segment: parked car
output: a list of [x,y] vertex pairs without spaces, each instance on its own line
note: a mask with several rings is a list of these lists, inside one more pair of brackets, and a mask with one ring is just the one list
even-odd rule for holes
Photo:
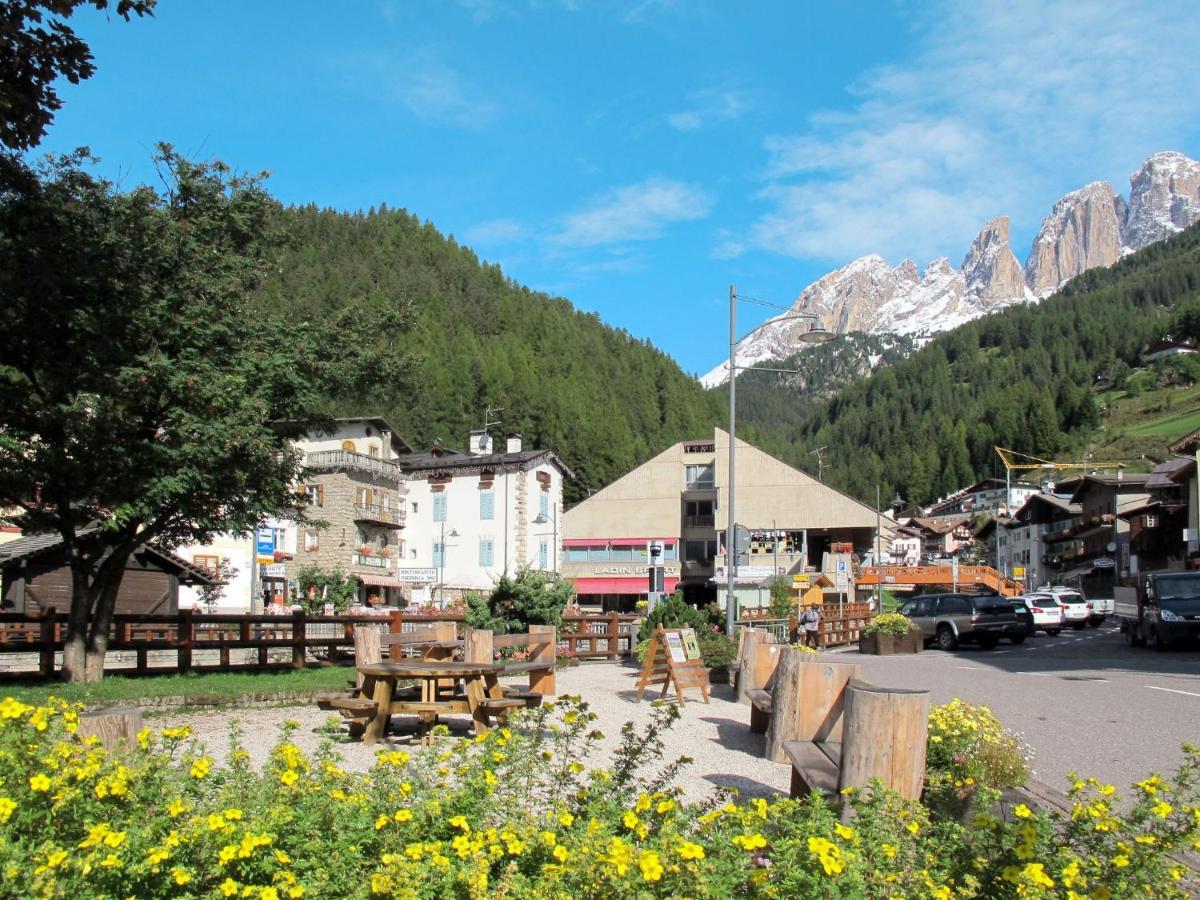
[[1059,590],[1053,593],[1054,598],[1059,602],[1063,610],[1063,623],[1077,630],[1083,630],[1088,624],[1092,614],[1091,606],[1080,592],[1072,590]]
[[1060,603],[1049,593],[1036,592],[1023,595],[1020,599],[1032,615],[1035,629],[1045,631],[1048,635],[1057,636],[1062,630],[1064,618],[1064,613]]
[[1005,634],[1013,644],[1020,644],[1028,637],[1035,633],[1036,628],[1032,612],[1025,604],[1020,596],[1007,598],[1016,619],[1016,626]]
[[899,607],[899,612],[908,617],[921,628],[926,643],[933,642],[939,649],[953,650],[961,643],[975,643],[984,649],[994,648],[1002,637],[1011,635],[1017,631],[1018,625],[1012,607],[1006,599],[995,594],[979,595],[949,593],[925,595],[908,600]]

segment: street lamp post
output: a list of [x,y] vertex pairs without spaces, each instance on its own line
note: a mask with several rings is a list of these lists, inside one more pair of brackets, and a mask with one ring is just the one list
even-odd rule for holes
[[448,536],[454,538],[459,536],[458,532],[452,528],[447,534],[445,521],[442,521],[441,527],[440,552],[438,560],[438,594],[439,608],[445,608],[444,587],[444,572],[447,546],[446,539]]
[[[729,294],[729,433],[728,522],[726,533],[726,634],[732,638],[735,618],[736,601],[734,588],[737,564],[736,539],[735,486],[736,444],[736,376],[739,368],[758,368],[763,371],[793,374],[799,370],[758,367],[739,367],[737,363],[736,304],[739,299],[760,305],[790,312],[790,308],[749,297],[738,297],[735,286],[731,284]],[[802,343],[818,344],[831,340],[835,335],[822,327],[818,318],[815,314],[797,313],[772,319],[776,322],[792,320],[810,320],[812,325],[798,337]]]

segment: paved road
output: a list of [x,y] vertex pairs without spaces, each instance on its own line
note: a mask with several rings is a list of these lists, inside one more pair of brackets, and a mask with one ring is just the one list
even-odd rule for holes
[[1200,745],[1200,650],[1188,649],[1157,653],[1146,648],[1129,648],[1115,626],[1105,624],[1098,629],[1070,630],[1054,638],[1040,633],[1017,646],[1004,642],[991,652],[967,646],[952,652],[929,650],[917,655],[882,657],[846,653],[844,659],[861,663],[865,677],[878,683],[931,690],[931,701],[938,705],[957,697],[969,702],[988,705],[1006,726],[1019,733],[1035,752],[1034,769],[1038,778],[1054,787],[1065,788],[1069,771],[1092,775],[1124,788],[1152,771],[1172,773],[1182,758],[1181,743]]

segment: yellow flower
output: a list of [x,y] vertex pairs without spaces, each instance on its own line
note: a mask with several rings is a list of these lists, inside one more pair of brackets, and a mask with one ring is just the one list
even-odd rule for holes
[[263,887],[259,895],[260,900],[279,900],[278,891],[273,887]]
[[855,836],[855,832],[853,828],[840,823],[835,825],[834,832],[840,837],[846,840],[852,840]]
[[380,830],[386,826],[391,821],[391,817],[386,814],[381,814],[377,819],[375,823],[375,829]]
[[[665,814],[675,807],[674,800],[668,799],[661,801],[657,806],[655,811],[659,814]],[[765,819],[765,811],[763,816]],[[763,802],[765,806],[765,801],[763,801]]]
[[234,896],[238,893],[239,887],[238,883],[230,878],[228,878],[218,886],[223,896],[228,897]]
[[36,792],[45,792],[49,790],[51,786],[51,781],[49,777],[42,773],[33,776],[29,779],[30,789]]
[[238,849],[237,845],[227,844],[219,851],[218,858],[220,864],[224,865],[236,858],[238,853]]
[[755,798],[752,802],[759,817],[766,819],[768,814],[768,802],[762,798]]
[[664,869],[657,853],[653,851],[647,851],[642,853],[638,860],[638,865],[642,873],[643,879],[648,882],[661,880]]
[[635,812],[640,814],[649,810],[652,804],[651,798],[645,794],[641,794],[638,799],[635,805]]
[[890,859],[894,858],[898,851],[898,845],[885,843],[881,845],[882,852]]
[[1013,811],[1018,818],[1029,818],[1032,816],[1032,812],[1028,806],[1022,803],[1016,806]]
[[912,834],[915,835],[919,833],[920,828],[919,824],[915,822],[911,822],[904,827]]
[[622,820],[625,828],[630,829],[636,828],[639,823],[638,816],[632,811],[627,810],[624,814]]
[[1129,857],[1123,854],[1113,857],[1112,864],[1118,868],[1123,868],[1128,866],[1130,862]]
[[470,832],[470,827],[465,817],[461,815],[457,815],[448,820],[448,824],[452,827],[458,828],[466,832]]
[[413,817],[412,812],[408,809],[401,809],[396,812],[393,817],[396,822],[401,823],[410,821]]
[[17,807],[17,804],[9,798],[5,797],[0,797],[0,823],[7,822]]
[[736,846],[746,851],[758,849],[765,847],[767,843],[765,839],[761,834],[756,833],[751,835],[740,835],[736,836],[732,839],[732,843]]
[[552,848],[557,844],[557,837],[555,833],[550,831],[542,831],[540,834],[541,839],[546,846]]
[[294,784],[298,781],[299,777],[298,773],[292,769],[286,769],[279,777],[280,782],[286,786],[290,786]]
[[197,779],[203,779],[210,772],[212,765],[212,760],[206,756],[202,756],[195,760],[192,765],[190,771],[190,775]]
[[277,861],[282,865],[289,865],[292,861],[289,855],[283,851],[276,848],[274,851],[274,855]]
[[1161,801],[1152,808],[1152,812],[1160,818],[1167,818],[1173,810],[1173,806],[1165,801]]
[[566,847],[562,844],[558,844],[553,849],[552,854],[556,860],[557,860],[561,863],[566,861],[569,855]]
[[561,825],[568,828],[573,824],[574,820],[573,815],[567,812],[563,812],[558,815],[558,820]]
[[1030,863],[1025,866],[1022,873],[1023,877],[1039,887],[1053,887],[1055,883],[1045,872],[1043,864],[1039,863]]
[[188,805],[181,799],[178,798],[171,801],[167,808],[168,814],[172,817],[177,817],[187,811]]
[[700,845],[686,840],[677,850],[681,858],[687,860],[698,860],[706,858],[704,848]]
[[181,886],[187,884],[192,880],[192,876],[184,869],[176,866],[171,873],[176,884]]

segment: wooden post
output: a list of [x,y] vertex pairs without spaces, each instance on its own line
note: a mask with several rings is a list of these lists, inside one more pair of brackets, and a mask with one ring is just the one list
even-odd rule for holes
[[47,607],[40,611],[40,626],[39,673],[42,678],[50,678],[54,673],[55,660],[56,612],[54,607]]
[[399,634],[403,632],[403,614],[401,610],[397,609],[391,612],[389,620],[389,632],[393,634]]
[[494,659],[493,631],[485,629],[479,629],[468,627],[466,630],[464,652],[464,661],[470,663],[480,663],[491,664]]
[[612,661],[617,661],[619,654],[618,650],[619,618],[618,614],[609,615],[608,624],[608,658]]
[[786,763],[788,759],[783,744],[792,741],[836,742],[842,738],[843,707],[846,684],[860,672],[857,664],[823,662],[800,650],[785,646],[780,657],[772,691],[772,714],[766,741],[766,757],[774,762]]
[[[353,632],[356,667],[361,665],[374,664],[382,661],[380,635],[378,628],[371,626],[356,626]],[[359,689],[363,689],[364,675],[358,671],[356,679],[356,685]]]
[[123,707],[82,713],[79,718],[77,735],[81,738],[92,736],[98,737],[102,746],[111,751],[120,750],[124,744],[127,749],[136,745],[136,736],[143,726],[140,709],[129,707]]
[[839,789],[864,787],[874,777],[907,799],[919,799],[923,785],[925,766],[929,703],[929,691],[879,687],[855,677],[847,686]]
[[180,673],[189,672],[192,666],[192,651],[195,632],[194,625],[194,611],[190,609],[179,610],[178,617],[178,645],[177,668]]
[[739,656],[737,694],[738,702],[745,705],[750,705],[748,692],[759,687],[755,683],[757,648],[765,639],[766,633],[761,630],[743,627]]
[[556,682],[555,667],[557,651],[556,627],[543,625],[529,625],[529,633],[531,644],[536,640],[543,645],[539,647],[536,654],[530,661],[548,665],[549,671],[530,672],[529,691],[548,696],[556,695]]
[[306,662],[306,618],[303,609],[293,611],[292,618],[292,649],[293,653],[292,664],[292,669],[304,669]]

